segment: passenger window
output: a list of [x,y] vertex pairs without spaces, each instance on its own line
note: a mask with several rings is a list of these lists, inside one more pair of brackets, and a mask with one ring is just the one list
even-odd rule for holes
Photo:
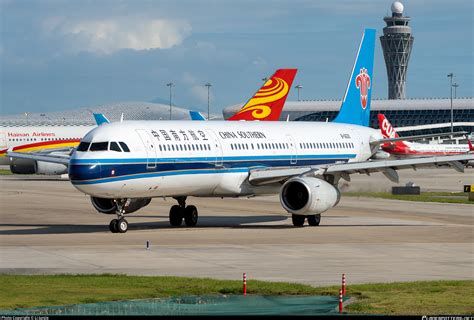
[[126,152],[130,152],[130,150],[127,145],[123,142],[119,142],[120,146],[121,146],[123,151]]
[[92,143],[90,149],[90,151],[107,151],[108,149],[108,142],[98,142],[96,143]]
[[122,151],[117,143],[118,142],[110,142],[110,148],[109,146],[110,151],[122,152]]
[[254,146],[252,142],[251,144],[252,150],[254,150]]
[[77,148],[77,151],[84,152],[85,152],[89,149],[90,143],[88,142],[81,142]]

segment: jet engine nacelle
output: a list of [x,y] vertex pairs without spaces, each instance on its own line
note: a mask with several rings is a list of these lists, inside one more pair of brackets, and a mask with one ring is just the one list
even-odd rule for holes
[[45,162],[41,161],[37,161],[26,159],[16,159],[11,162],[10,169],[12,173],[17,174],[32,174],[55,175],[60,175],[68,172],[67,165]]
[[41,161],[37,161],[36,164],[36,174],[51,175],[59,175],[64,174],[68,172],[68,169],[66,165],[62,164],[54,163],[50,163]]
[[320,214],[337,205],[340,199],[340,193],[338,189],[326,181],[312,177],[298,177],[288,180],[282,187],[280,193],[280,201],[284,209],[293,214],[304,215]]
[[[91,197],[91,201],[95,209],[100,212],[106,214],[115,214],[117,207],[114,199],[110,199],[94,197]],[[146,206],[151,202],[151,198],[136,198],[134,199],[127,199],[124,208],[126,214],[134,212],[141,208]]]

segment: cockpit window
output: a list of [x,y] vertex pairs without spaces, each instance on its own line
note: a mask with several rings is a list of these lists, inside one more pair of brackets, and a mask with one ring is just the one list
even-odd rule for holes
[[110,149],[111,151],[122,152],[122,151],[117,143],[118,142],[110,142]]
[[123,142],[119,142],[119,143],[122,148],[124,152],[130,152],[130,150],[127,145]]
[[77,148],[76,150],[81,152],[85,152],[89,149],[90,143],[88,142],[81,142]]
[[92,151],[107,151],[108,149],[108,142],[95,142],[97,143],[92,143],[89,150]]

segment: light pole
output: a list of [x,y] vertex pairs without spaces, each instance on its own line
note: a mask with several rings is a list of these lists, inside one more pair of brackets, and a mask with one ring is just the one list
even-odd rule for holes
[[451,73],[446,76],[449,77],[451,82],[450,89],[450,95],[451,113],[451,132],[453,132],[453,98],[453,73]]
[[458,98],[457,97],[457,87],[459,87],[459,84],[455,83],[453,84],[454,90],[454,99]]
[[172,82],[170,82],[165,85],[169,87],[170,94],[169,92],[169,108],[170,106],[169,113],[170,113],[169,118],[171,121],[172,117],[172,88],[174,85],[174,83]]
[[304,88],[302,87],[304,86],[297,84],[299,85],[294,86],[296,87],[293,87],[297,89],[298,101],[300,101],[300,89]]
[[208,107],[207,120],[209,120],[210,116],[210,87],[212,86],[209,82],[204,85],[207,87],[208,98],[207,96],[208,103]]

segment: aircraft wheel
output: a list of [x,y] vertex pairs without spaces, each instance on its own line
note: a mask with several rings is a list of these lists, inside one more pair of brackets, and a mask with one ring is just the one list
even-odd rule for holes
[[177,226],[181,226],[183,218],[183,212],[182,208],[178,205],[174,205],[170,208],[169,219],[171,225],[177,227]]
[[298,215],[292,214],[292,221],[294,226],[301,227],[303,226],[306,218],[306,216],[302,215]]
[[186,226],[196,226],[198,219],[198,211],[196,207],[192,205],[188,206],[187,206],[184,211],[184,218]]
[[123,233],[127,232],[128,228],[128,223],[126,219],[119,219],[117,225],[117,229],[119,233]]
[[315,215],[309,215],[307,216],[308,224],[311,226],[319,226],[321,218],[321,215],[319,214]]
[[112,219],[114,220],[111,220],[109,224],[109,228],[112,233],[117,233],[118,231],[118,220],[116,219]]

